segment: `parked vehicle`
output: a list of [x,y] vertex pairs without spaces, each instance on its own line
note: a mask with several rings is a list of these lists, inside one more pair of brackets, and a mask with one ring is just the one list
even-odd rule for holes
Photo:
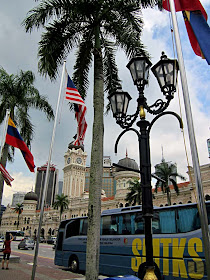
[[4,240],[0,239],[0,251],[2,252],[4,249]]
[[50,237],[47,239],[47,243],[50,244],[54,244],[55,243],[57,238],[55,237]]
[[35,244],[33,239],[28,239],[28,238],[23,240],[19,243],[18,248],[19,249],[30,249],[34,250],[34,248]]
[[40,243],[45,243],[46,241],[44,237],[40,237]]

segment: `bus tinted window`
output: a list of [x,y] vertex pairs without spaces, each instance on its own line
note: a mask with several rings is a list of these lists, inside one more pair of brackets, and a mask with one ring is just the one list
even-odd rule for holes
[[78,219],[72,221],[67,225],[66,230],[66,238],[79,235],[80,224],[80,220]]
[[113,215],[114,216],[104,216],[102,219],[102,235],[112,235],[117,234],[118,230],[118,217],[117,217]]
[[144,221],[143,217],[141,213],[136,213],[134,217],[135,219],[134,230],[136,231],[133,233],[138,234],[143,234],[144,232]]
[[161,211],[159,212],[160,226],[160,233],[176,233],[176,223],[175,214],[175,210],[167,210],[165,211]]
[[82,235],[87,235],[88,220],[89,219],[81,219],[80,222],[80,229],[79,234]]
[[200,223],[199,216],[197,208],[181,208],[177,210],[177,231],[180,232],[187,232],[195,230],[199,228],[200,228]]
[[59,232],[58,236],[57,245],[57,250],[62,250],[63,235],[63,232]]
[[208,224],[210,224],[210,204],[206,204],[207,213],[208,217]]

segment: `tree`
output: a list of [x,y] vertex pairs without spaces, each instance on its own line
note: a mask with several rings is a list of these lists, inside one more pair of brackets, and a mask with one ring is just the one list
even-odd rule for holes
[[59,68],[70,52],[77,48],[76,60],[74,68],[73,80],[82,97],[85,98],[89,83],[88,78],[88,74],[93,61],[94,67],[94,92],[93,99],[94,115],[92,135],[91,161],[88,215],[87,250],[86,267],[86,280],[98,280],[99,262],[100,230],[101,196],[101,192],[103,168],[103,139],[104,127],[103,123],[104,105],[104,90],[109,94],[113,92],[120,84],[117,67],[115,60],[115,54],[116,46],[120,47],[124,50],[128,57],[138,54],[148,55],[143,46],[140,39],[143,26],[143,22],[141,16],[141,8],[154,5],[158,1],[152,0],[137,1],[131,0],[126,1],[120,0],[76,0],[42,0],[39,5],[30,11],[23,22],[26,32],[30,32],[35,28],[45,27],[45,30],[40,40],[38,49],[39,61],[38,66],[41,74],[48,75],[52,79],[56,78]]
[[[34,129],[28,112],[30,108],[34,108],[43,111],[46,115],[49,121],[54,118],[53,109],[48,103],[46,97],[40,95],[38,90],[34,87],[35,75],[30,71],[21,71],[16,75],[10,75],[2,68],[0,68],[0,124],[2,123],[5,117],[6,113],[6,109],[10,109],[10,115],[12,119],[15,123],[21,135],[27,146],[30,146],[33,138]],[[1,160],[1,163],[5,168],[7,160],[13,161],[14,152],[14,148],[6,144],[5,143]],[[3,189],[4,184],[2,175],[0,175],[0,203],[2,199]]]
[[141,205],[142,203],[142,190],[140,180],[135,178],[133,181],[129,181],[130,186],[128,187],[128,191],[129,191],[126,195],[125,201],[126,200],[129,204],[130,205]]
[[22,213],[23,209],[23,204],[21,203],[22,204],[18,203],[17,203],[15,208],[14,211],[18,214],[17,229],[18,231],[19,222],[20,214]]
[[182,180],[186,180],[186,178],[182,175],[178,173],[177,174],[177,169],[175,164],[168,162],[166,162],[164,158],[163,158],[160,164],[156,165],[155,168],[155,172],[154,174],[164,181],[164,182],[160,180],[157,180],[155,187],[155,192],[157,193],[158,188],[161,187],[162,192],[167,194],[167,197],[168,205],[171,205],[171,191],[169,185],[171,184],[178,196],[179,192],[178,185],[177,186],[176,179],[177,177],[181,179]]
[[56,200],[53,205],[54,209],[58,209],[59,207],[60,211],[60,222],[61,220],[61,216],[65,209],[68,209],[69,201],[68,196],[63,194],[63,193],[60,195],[56,195]]

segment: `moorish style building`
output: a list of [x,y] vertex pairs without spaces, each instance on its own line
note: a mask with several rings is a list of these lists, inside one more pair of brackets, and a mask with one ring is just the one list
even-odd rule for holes
[[[68,196],[70,202],[69,207],[62,215],[62,219],[72,218],[80,216],[87,216],[89,193],[89,177],[90,167],[86,167],[86,163],[87,155],[82,146],[76,147],[69,144],[68,149],[64,156],[64,161],[63,193]],[[110,157],[104,157],[102,190],[101,193],[102,210],[128,206],[125,199],[131,181],[135,178],[139,178],[139,173],[127,170],[122,167],[113,167]],[[37,206],[38,198],[37,194],[32,191],[25,195],[23,203],[23,210],[20,216],[20,222],[18,228],[24,231],[26,235],[36,237],[39,223],[40,210],[37,210]],[[194,175],[192,167],[188,167],[188,172],[191,182],[178,183],[179,191],[178,197],[171,185],[171,198],[172,204],[178,204],[196,202],[196,194],[194,180]],[[59,210],[55,210],[52,206],[44,209],[44,214],[41,235],[46,238],[51,235],[56,236],[60,221],[59,218]],[[3,234],[8,230],[13,230],[17,229],[17,221],[18,215],[14,212],[14,208],[8,205],[2,217],[2,221],[0,233]],[[205,198],[210,199],[210,164],[201,166],[201,172]],[[154,198],[153,202],[154,206],[167,206],[167,196],[159,189],[157,193],[154,193]],[[135,170],[139,170],[138,164],[126,154],[125,158],[119,160],[118,165],[131,168]]]

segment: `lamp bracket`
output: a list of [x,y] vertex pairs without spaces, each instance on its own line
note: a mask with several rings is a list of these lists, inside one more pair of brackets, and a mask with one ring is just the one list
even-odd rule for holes
[[167,109],[170,103],[171,99],[167,99],[167,101],[165,102],[161,99],[156,100],[153,104],[149,106],[146,101],[146,98],[143,105],[146,110],[150,113],[154,115],[158,115],[158,114],[163,112],[166,108]]

